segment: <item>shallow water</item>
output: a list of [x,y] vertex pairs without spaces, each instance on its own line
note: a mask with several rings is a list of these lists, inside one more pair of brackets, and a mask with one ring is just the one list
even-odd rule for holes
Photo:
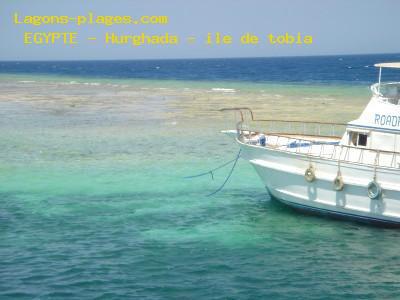
[[305,85],[270,83],[201,82],[42,76],[36,75],[0,75],[0,156],[2,163],[0,167],[0,298],[18,299],[111,298],[136,297],[143,299],[188,298],[241,299],[258,298],[291,299],[396,298],[400,290],[400,256],[397,250],[399,231],[300,214],[270,200],[255,172],[245,161],[240,161],[230,181],[222,192],[213,197],[206,197],[222,183],[230,168],[217,171],[213,181],[209,176],[188,181],[182,177],[202,172],[233,158],[238,150],[236,144],[218,131],[234,127],[233,117],[216,111],[222,107],[251,106],[259,117],[344,122],[353,119],[361,112],[369,97],[368,87],[360,85]]

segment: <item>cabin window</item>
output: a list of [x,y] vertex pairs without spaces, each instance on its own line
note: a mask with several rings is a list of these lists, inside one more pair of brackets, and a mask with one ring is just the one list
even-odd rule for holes
[[361,133],[357,132],[349,132],[349,144],[353,146],[361,146],[365,147],[367,146],[368,134]]
[[358,136],[358,145],[361,146],[367,146],[367,136],[368,135],[359,133]]

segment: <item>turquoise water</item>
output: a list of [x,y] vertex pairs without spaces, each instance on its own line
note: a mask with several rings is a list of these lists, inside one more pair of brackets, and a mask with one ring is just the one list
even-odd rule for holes
[[230,169],[218,170],[213,181],[210,177],[186,180],[182,177],[202,172],[233,158],[239,150],[233,141],[218,132],[234,125],[230,115],[223,115],[215,110],[225,106],[251,105],[261,117],[305,118],[316,120],[347,121],[357,116],[367,102],[369,93],[365,86],[333,85],[305,85],[270,83],[242,83],[139,80],[133,79],[106,79],[75,77],[54,77],[34,75],[2,75],[0,79],[0,159],[0,299],[108,299],[127,298],[150,299],[341,299],[345,298],[366,299],[398,298],[400,290],[400,255],[398,249],[399,231],[300,214],[271,200],[253,169],[244,161],[240,161],[231,179],[223,191],[212,197],[205,196],[218,188]]

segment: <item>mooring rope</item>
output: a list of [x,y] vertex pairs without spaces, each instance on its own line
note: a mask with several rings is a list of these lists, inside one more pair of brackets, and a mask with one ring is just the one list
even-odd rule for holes
[[213,179],[214,179],[213,172],[226,166],[233,162],[235,162],[234,163],[228,175],[222,185],[215,191],[207,195],[207,196],[211,196],[217,193],[223,189],[225,185],[228,181],[232,174],[240,157],[241,151],[241,149],[240,149],[235,159],[229,161],[209,171],[194,175],[185,177],[183,177],[187,179],[194,178],[204,176],[210,174],[212,178]]
[[[226,166],[235,161],[238,158],[235,158],[213,169],[206,172],[205,172],[198,174],[190,176],[183,177],[186,179],[194,178],[204,176],[210,174],[212,178],[213,179],[214,179],[213,174],[213,172]],[[240,151],[239,152],[240,154]]]

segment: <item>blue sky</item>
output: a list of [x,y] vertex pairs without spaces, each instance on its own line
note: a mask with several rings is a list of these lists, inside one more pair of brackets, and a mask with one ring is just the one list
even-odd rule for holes
[[[204,0],[200,1],[182,0],[94,0],[90,1],[80,0],[0,0],[0,60],[59,60],[100,59],[138,59],[236,57],[257,57],[313,55],[377,53],[400,53],[400,36],[398,21],[398,14],[400,10],[400,1],[396,0],[282,0],[276,1],[262,0]],[[169,25],[143,25],[137,26],[119,25],[108,27],[99,25],[93,26],[57,25],[36,27],[29,25],[14,25],[12,16],[16,11],[21,15],[85,15],[90,11],[97,15],[129,15],[136,17],[143,15],[168,15]],[[118,34],[162,34],[166,32],[178,35],[181,39],[180,45],[158,46],[105,45],[103,39],[106,32],[114,32]],[[61,31],[78,31],[78,45],[24,45],[23,36],[25,31],[36,32]],[[313,45],[272,45],[266,42],[266,34],[282,34],[286,32],[295,34],[299,32],[313,36]],[[208,32],[219,32],[231,35],[235,41],[231,45],[211,46],[205,45],[205,39]],[[257,34],[262,40],[259,45],[241,45],[238,41],[239,37],[246,32]],[[189,44],[184,40],[188,36],[196,36],[195,44]],[[86,40],[90,36],[98,37],[96,42]]]

